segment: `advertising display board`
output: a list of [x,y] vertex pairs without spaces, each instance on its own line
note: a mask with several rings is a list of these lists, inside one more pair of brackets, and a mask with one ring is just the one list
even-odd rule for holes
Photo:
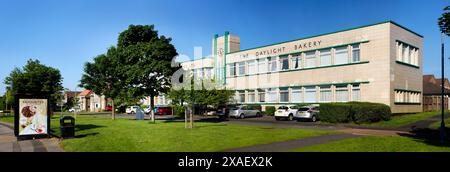
[[35,96],[22,96],[18,95],[16,98],[17,105],[15,109],[15,134],[18,139],[37,138],[48,137],[49,135],[50,120],[49,111],[49,103],[47,98]]

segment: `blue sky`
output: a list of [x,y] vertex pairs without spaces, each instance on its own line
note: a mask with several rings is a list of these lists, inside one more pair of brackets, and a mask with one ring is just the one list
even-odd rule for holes
[[[81,77],[84,63],[90,61],[97,55],[105,52],[108,47],[116,44],[118,34],[132,24],[154,24],[159,33],[171,37],[178,52],[193,57],[193,46],[202,46],[204,55],[211,54],[211,40],[214,34],[221,34],[228,31],[241,37],[241,48],[244,49],[348,28],[375,23],[387,20],[392,20],[424,36],[424,74],[431,74],[440,75],[440,34],[436,22],[446,4],[450,5],[449,1],[437,0],[359,0],[313,0],[309,1],[291,0],[235,0],[224,1],[198,0],[75,0],[70,1],[46,0],[33,1],[25,0],[0,0],[0,95],[4,95],[5,87],[3,81],[13,68],[23,66],[29,58],[37,59],[47,65],[60,69],[64,78],[63,86],[72,90],[82,88],[76,88]],[[445,60],[448,67],[445,73],[447,77],[450,73],[450,60]],[[450,51],[446,47],[446,56],[450,57]],[[447,36],[446,43],[450,43]]]

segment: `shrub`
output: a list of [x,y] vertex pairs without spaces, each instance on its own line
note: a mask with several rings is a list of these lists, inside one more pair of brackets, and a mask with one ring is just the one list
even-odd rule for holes
[[276,110],[277,109],[273,106],[266,106],[265,109],[265,114],[269,116],[274,116],[274,114]]
[[185,116],[185,108],[182,106],[178,105],[174,105],[173,107],[172,105],[174,115],[173,113],[173,115],[180,118],[184,118]]
[[353,117],[353,122],[358,123],[369,123],[378,122],[383,120],[386,121],[390,119],[391,113],[390,107],[384,104],[376,103],[369,103],[366,102],[362,103],[353,103],[352,108],[353,114],[352,119]]
[[391,113],[390,107],[386,105],[378,103],[362,102],[349,102],[347,103],[328,103],[320,105],[320,120],[322,121],[334,123],[345,123],[351,121],[357,123],[367,123],[378,122],[382,120],[386,121],[390,119]]
[[320,120],[323,121],[333,123],[346,123],[352,120],[352,106],[351,104],[343,103],[326,103],[320,105]]

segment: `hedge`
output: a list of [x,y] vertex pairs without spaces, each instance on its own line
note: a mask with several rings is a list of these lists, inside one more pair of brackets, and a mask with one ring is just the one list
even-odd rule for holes
[[390,107],[386,105],[378,103],[362,102],[350,102],[346,103],[326,103],[320,105],[320,113],[319,117],[321,121],[333,123],[345,123],[349,122],[360,123],[367,123],[378,122],[383,120],[386,121],[390,119],[391,113]]
[[276,110],[277,109],[273,106],[266,106],[265,109],[265,114],[269,116],[274,116],[274,114]]

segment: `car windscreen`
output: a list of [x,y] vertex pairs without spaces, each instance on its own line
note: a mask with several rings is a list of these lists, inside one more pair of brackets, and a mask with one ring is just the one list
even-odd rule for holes
[[282,109],[285,110],[289,108],[285,106],[284,106],[282,106],[277,109]]

